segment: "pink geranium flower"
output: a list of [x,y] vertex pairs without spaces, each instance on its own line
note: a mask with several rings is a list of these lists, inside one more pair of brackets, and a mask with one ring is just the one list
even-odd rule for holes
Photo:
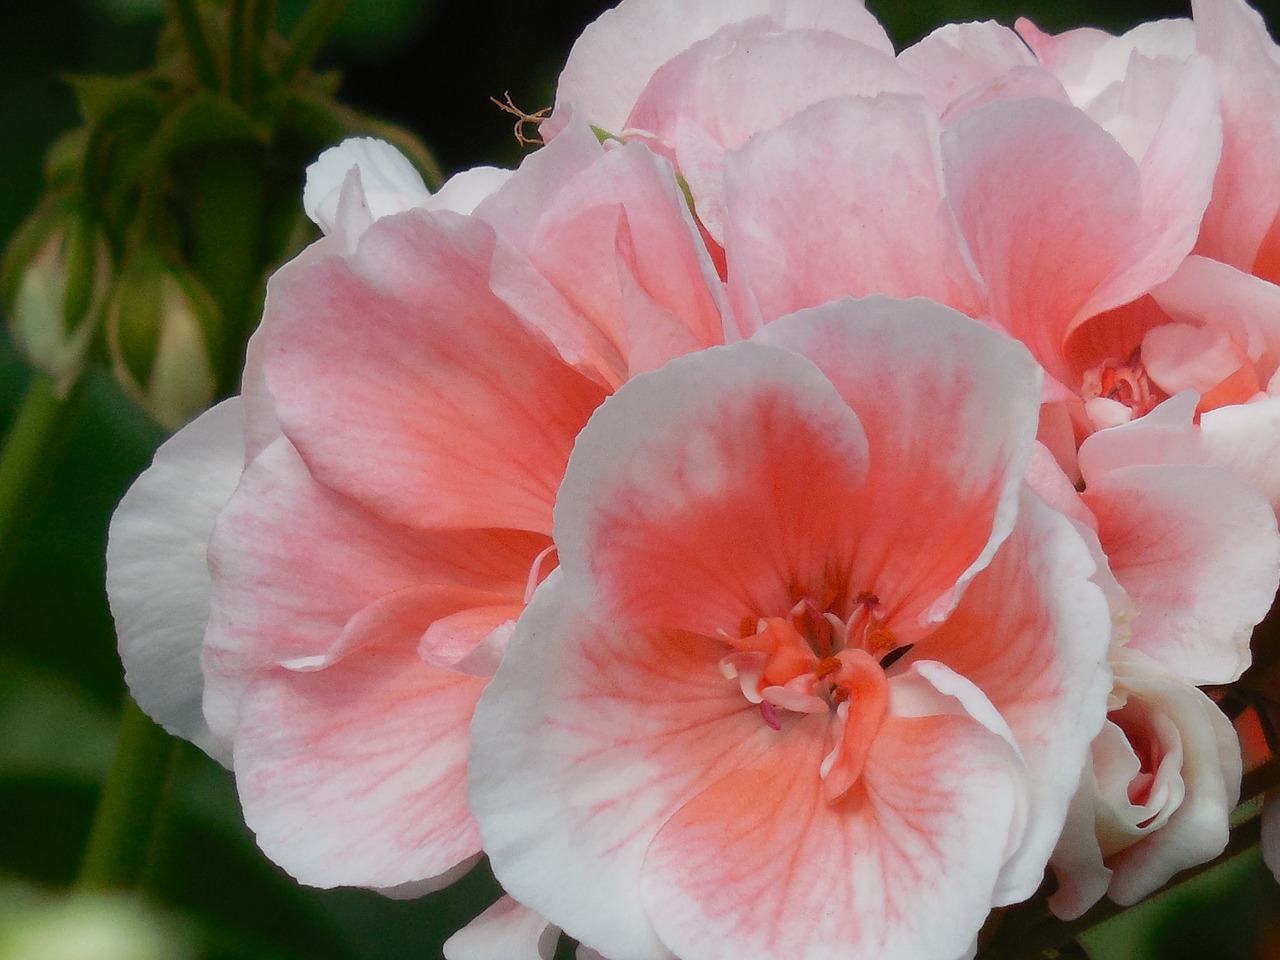
[[[1280,355],[1274,240],[1280,232],[1270,229],[1280,205],[1269,158],[1280,136],[1271,105],[1280,94],[1277,50],[1260,17],[1240,0],[1202,0],[1193,4],[1194,19],[1143,24],[1119,38],[1088,28],[1051,36],[1020,20],[1017,31],[1030,46],[1035,70],[1050,73],[1062,100],[1097,122],[1136,162],[1144,200],[1131,219],[1139,234],[1152,227],[1140,258],[1122,258],[1073,315],[1000,318],[1074,396],[1066,405],[1067,418],[1046,421],[1061,430],[1070,419],[1077,444],[1088,433],[1142,416],[1166,399],[1188,389],[1198,392],[1197,416],[1212,460],[1234,470],[1280,507],[1276,452],[1280,447],[1280,402],[1273,398]],[[964,65],[966,77],[982,79],[947,108],[950,113],[971,100],[1010,97],[1000,86],[1015,68],[1007,46],[994,42],[1004,27],[974,24],[961,43],[959,28],[946,28],[920,45],[920,67],[944,63],[943,48]],[[1122,236],[1121,218],[1098,204],[1085,221],[1108,218],[1113,236]],[[1071,438],[1059,436],[1054,448],[1069,470]]]
[[630,382],[596,413],[576,444],[556,508],[555,536],[562,566],[540,586],[475,714],[470,796],[495,873],[512,895],[610,958],[815,957],[922,958],[953,960],[971,943],[992,906],[1020,901],[1036,890],[1105,707],[1110,620],[1086,550],[1067,522],[1026,490],[1021,480],[1034,440],[1040,374],[1020,346],[934,303],[842,300],[774,323],[752,342],[701,352]]
[[533,586],[557,564],[550,539],[552,506],[575,435],[608,392],[634,374],[723,339],[722,293],[669,165],[639,145],[604,147],[579,123],[513,173],[473,172],[431,198],[399,157],[375,142],[348,144],[313,168],[305,202],[329,234],[272,277],[263,324],[250,346],[243,397],[211,412],[172,440],[126,498],[113,522],[107,578],[131,690],[145,708],[234,768],[246,819],[266,853],[307,884],[360,885],[411,894],[447,882],[480,853],[464,790],[471,711]]

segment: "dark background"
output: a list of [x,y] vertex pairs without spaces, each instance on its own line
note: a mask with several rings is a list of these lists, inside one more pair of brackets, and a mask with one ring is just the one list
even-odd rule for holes
[[[0,960],[10,939],[40,918],[57,921],[68,906],[62,892],[74,877],[103,771],[109,762],[122,688],[102,586],[102,550],[111,509],[163,436],[105,377],[95,374],[50,467],[48,496],[30,503],[26,542],[0,588]],[[413,903],[394,903],[361,891],[304,892],[259,856],[239,819],[229,775],[185,745],[147,884],[151,926],[170,931],[200,957],[361,960],[439,956],[439,942],[491,899],[491,882],[481,867],[453,891]],[[447,172],[478,163],[515,163],[520,155],[510,120],[488,101],[509,91],[517,104],[531,112],[552,102],[554,78],[576,34],[603,8],[600,3],[490,0],[354,0],[320,62],[344,71],[343,97],[351,104],[412,128],[434,149]],[[62,72],[121,72],[145,67],[151,56],[163,5],[157,0],[41,0],[7,10],[0,31],[0,241],[8,237],[34,205],[41,189],[40,160],[50,140],[78,120]],[[1188,897],[1161,900],[1103,931],[1092,944],[1098,958],[1279,957],[1280,898],[1254,856]],[[871,4],[901,47],[948,20],[1029,17],[1051,32],[1087,23],[1118,32],[1144,19],[1187,15],[1181,3],[954,2]],[[27,371],[0,335],[0,429],[5,429],[27,380]],[[281,2],[282,22],[295,20],[302,4]],[[1280,23],[1280,3],[1261,5],[1269,23]]]

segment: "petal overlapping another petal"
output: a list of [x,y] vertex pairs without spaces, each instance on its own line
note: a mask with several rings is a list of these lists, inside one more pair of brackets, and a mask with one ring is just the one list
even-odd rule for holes
[[851,577],[861,584],[892,583],[903,607],[897,629],[917,630],[906,623],[939,621],[955,604],[970,579],[986,565],[1012,527],[1021,484],[1034,444],[1041,374],[1022,346],[946,308],[924,300],[900,302],[871,296],[860,301],[836,301],[769,324],[753,340],[790,349],[810,359],[834,385],[876,444],[865,482],[851,497],[847,522],[860,532]]
[[822,578],[846,579],[850,571],[828,568],[826,558],[852,556],[856,527],[837,518],[853,515],[853,499],[867,471],[867,441],[857,418],[811,362],[776,347],[743,342],[672,361],[659,378],[638,378],[629,385],[629,404],[602,409],[575,449],[575,470],[566,477],[555,518],[561,567],[593,582],[602,606],[623,623],[681,628],[711,634],[749,617],[792,606],[791,592],[822,594]]
[[[206,676],[205,711],[212,729],[231,739],[239,728],[238,709],[243,692],[261,672],[291,661],[319,662],[330,655],[351,619],[387,595],[426,584],[456,584],[477,591],[476,606],[521,600],[529,567],[546,544],[545,538],[516,531],[416,531],[386,522],[353,501],[318,484],[286,439],[281,438],[256,458],[246,470],[237,491],[219,517],[210,548],[213,583],[210,622],[202,658]],[[417,638],[410,636],[407,647],[416,651]]]
[[425,664],[406,637],[447,612],[476,603],[475,591],[445,589],[430,597],[420,596],[391,623],[384,617],[338,661],[310,671],[278,666],[262,669],[241,698],[233,764],[246,820],[265,853],[303,882],[316,886],[356,885],[392,889],[409,883],[424,893],[433,877],[451,881],[453,868],[480,852],[479,838],[466,804],[465,783],[470,740],[467,722],[485,681]]
[[861,3],[832,3],[819,0],[698,0],[692,4],[683,0],[629,0],[604,13],[585,30],[574,46],[558,82],[555,113],[542,126],[544,137],[554,138],[563,127],[561,112],[569,104],[592,124],[611,133],[623,133],[625,120],[650,79],[663,64],[698,41],[710,36],[723,27],[766,14],[782,27],[827,30],[858,41],[893,55],[893,46],[883,28]]
[[725,239],[731,300],[744,336],[778,317],[843,296],[878,294],[901,297],[925,296],[973,315],[981,314],[984,300],[961,251],[959,235],[945,203],[940,165],[938,121],[923,98],[888,93],[869,98],[840,98],[815,105],[768,132],[759,134],[725,162]]
[[563,363],[543,338],[520,322],[490,291],[488,281],[494,234],[482,223],[450,215],[415,212],[381,221],[365,234],[353,258],[327,258],[290,274],[271,302],[274,312],[264,323],[263,366],[280,424],[318,480],[362,502],[391,521],[423,527],[504,527],[549,533],[550,507],[574,436],[604,395],[599,388]]

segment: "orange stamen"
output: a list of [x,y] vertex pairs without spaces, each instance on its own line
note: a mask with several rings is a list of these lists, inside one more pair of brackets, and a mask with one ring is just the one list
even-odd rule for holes
[[878,657],[891,651],[898,646],[898,641],[895,635],[888,628],[877,627],[871,631],[867,638],[867,644],[868,652]]
[[841,662],[839,658],[833,656],[829,656],[820,661],[814,669],[814,674],[818,679],[822,679],[839,671],[841,666]]

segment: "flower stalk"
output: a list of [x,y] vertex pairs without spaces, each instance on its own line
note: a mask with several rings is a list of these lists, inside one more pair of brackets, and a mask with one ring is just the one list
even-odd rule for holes
[[190,58],[200,85],[214,92],[222,87],[222,77],[199,12],[199,0],[168,0],[168,10],[170,19],[177,29],[182,40],[183,46]]
[[115,756],[105,779],[76,884],[83,889],[114,889],[135,887],[142,877],[177,746],[170,736],[147,717],[130,698],[126,697],[121,719]]
[[347,0],[316,0],[309,7],[294,31],[288,50],[282,62],[277,75],[278,85],[285,86],[309,68],[340,17],[347,4]]
[[48,460],[48,453],[58,433],[63,416],[69,405],[68,398],[60,396],[49,376],[37,372],[33,376],[0,452],[0,576],[12,556],[19,529],[32,513],[34,501],[33,492]]

